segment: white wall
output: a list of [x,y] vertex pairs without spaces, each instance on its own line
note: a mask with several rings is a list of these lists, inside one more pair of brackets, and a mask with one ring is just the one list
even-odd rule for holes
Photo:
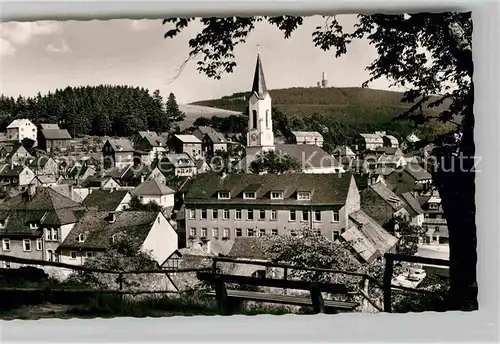
[[19,185],[22,186],[30,184],[30,183],[35,177],[35,173],[30,169],[26,167],[19,176]]
[[132,198],[130,193],[127,193],[121,202],[115,210],[116,211],[121,211],[127,209],[129,206],[131,198]]
[[178,238],[177,234],[163,214],[159,213],[152,227],[141,248],[143,251],[150,252],[154,259],[161,265],[174,251],[178,249]]
[[170,207],[174,206],[174,194],[169,194],[171,195],[164,195],[160,196],[154,195],[141,195],[142,198],[140,198],[142,204],[146,204],[152,201],[156,202],[159,205],[163,207]]
[[66,237],[73,228],[75,225],[75,223],[70,224],[62,225],[60,228],[60,233],[61,239],[60,237],[60,242],[62,242],[64,241]]

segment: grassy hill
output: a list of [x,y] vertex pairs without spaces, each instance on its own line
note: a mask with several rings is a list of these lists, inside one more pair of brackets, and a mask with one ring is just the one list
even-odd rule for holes
[[[433,120],[426,124],[417,128],[407,121],[394,121],[394,118],[404,112],[411,105],[400,101],[404,95],[399,92],[352,87],[348,88],[294,88],[270,90],[274,108],[283,114],[287,119],[287,124],[291,130],[318,130],[318,127],[325,126],[329,128],[332,135],[332,144],[351,144],[354,132],[364,132],[376,130],[385,130],[401,138],[413,132],[425,139],[432,139],[436,134],[450,130],[450,126]],[[198,101],[191,104],[241,112],[245,112],[251,92],[241,92],[218,99]],[[423,110],[430,116],[437,116],[447,105],[445,104],[439,108]]]

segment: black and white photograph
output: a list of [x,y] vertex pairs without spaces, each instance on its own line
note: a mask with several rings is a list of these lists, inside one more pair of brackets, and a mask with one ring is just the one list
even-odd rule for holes
[[149,19],[2,21],[0,29],[0,319],[155,317],[223,315],[295,315],[360,313],[467,312],[479,310],[478,298],[475,176],[481,171],[481,158],[476,155],[474,136],[474,98],[471,12],[418,12],[395,14],[329,14],[309,16],[183,17]]

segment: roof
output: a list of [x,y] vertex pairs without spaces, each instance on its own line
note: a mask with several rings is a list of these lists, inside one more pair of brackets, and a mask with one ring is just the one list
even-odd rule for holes
[[292,133],[296,138],[299,137],[314,138],[321,139],[322,141],[323,137],[319,132],[313,131],[292,131]]
[[153,147],[162,147],[166,145],[167,138],[159,136],[156,132],[139,132],[143,139],[147,140],[148,143]]
[[345,156],[350,156],[355,157],[356,155],[352,150],[352,149],[347,146],[343,145],[338,147],[334,150],[334,154],[337,154],[344,157]]
[[397,138],[392,135],[384,135],[384,137],[388,139],[391,143],[392,144],[396,144],[396,146],[399,142]]
[[236,237],[230,251],[229,250],[228,256],[237,258],[258,259],[262,260],[266,259],[264,250],[266,242],[262,238],[258,237]]
[[[157,212],[133,211],[126,211],[114,213],[116,219],[114,223],[109,223],[109,211],[88,211],[73,228],[59,247],[62,248],[75,248],[106,249],[111,243],[111,239],[114,234],[123,234],[132,239],[140,247],[149,233],[153,224],[159,213]],[[84,242],[79,242],[78,238],[81,233],[84,237]]]
[[368,187],[370,188],[382,198],[387,203],[395,210],[397,210],[401,209],[402,205],[403,205],[401,199],[387,187],[384,183],[379,182],[375,184],[374,184]]
[[310,167],[318,168],[321,167],[325,168],[332,167],[341,168],[342,166],[340,162],[317,145],[289,144],[275,144],[275,150],[283,152],[296,159],[304,170]]
[[264,73],[260,57],[260,54],[258,54],[257,57],[256,65],[255,69],[253,82],[252,87],[252,93],[256,95],[259,99],[263,99],[268,92],[265,80]]
[[399,147],[378,147],[374,150],[377,152],[382,152],[386,154],[387,155],[396,155],[397,152],[397,155],[404,155]]
[[201,143],[201,140],[196,137],[197,136],[191,135],[175,135],[175,137],[184,143]]
[[84,199],[83,204],[89,208],[96,208],[100,211],[114,211],[118,207],[125,197],[129,192],[126,190],[115,190],[117,191],[109,190],[103,190],[99,189],[93,191]]
[[406,138],[407,141],[411,143],[414,143],[420,141],[420,139],[413,133],[409,135]]
[[114,151],[131,152],[135,151],[129,139],[121,138],[123,139],[109,139],[107,140],[110,144]]
[[419,165],[414,163],[410,163],[405,166],[404,169],[406,171],[414,178],[417,180],[423,180],[432,179],[432,177],[430,173],[424,169]]
[[69,133],[66,129],[42,129],[41,132],[43,136],[46,140],[69,140],[71,139],[71,135]]
[[208,168],[209,166],[204,159],[198,159],[194,160],[194,162],[196,166],[197,169],[200,169],[206,164]]
[[151,179],[144,182],[138,186],[132,191],[136,195],[164,195],[173,194],[176,192],[167,186],[162,184],[157,180],[155,179]]
[[83,200],[79,194],[73,190],[74,189],[67,184],[69,183],[61,183],[61,184],[50,186],[50,188],[51,188],[62,195],[76,202],[81,203]]
[[[241,173],[232,174],[222,177],[218,174],[210,172],[209,173],[197,175],[191,182],[185,194],[185,203],[195,203],[202,204],[209,203],[232,204],[255,204],[298,205],[311,204],[322,205],[341,205],[345,204],[352,177],[350,173],[336,174],[314,174],[292,173],[279,175],[270,173],[261,175]],[[298,189],[311,191],[311,201],[297,201],[296,193]],[[276,200],[270,200],[270,191],[284,190],[284,199]],[[218,200],[218,191],[231,191],[231,200]],[[256,199],[242,199],[243,192],[249,190],[256,191]]]
[[57,124],[41,123],[40,126],[42,130],[56,130],[60,129],[59,125]]
[[3,177],[19,177],[19,176],[25,169],[29,169],[29,167],[20,165],[16,165],[12,166],[9,164],[5,164],[0,167],[0,176]]
[[363,137],[366,143],[378,143],[383,144],[383,140],[382,135],[376,134],[360,134],[361,137]]
[[186,153],[181,153],[177,154],[173,153],[168,153],[170,154],[164,154],[162,160],[165,159],[176,168],[181,167],[196,167],[195,163],[191,157]]
[[397,155],[387,155],[383,154],[385,155],[380,156],[378,160],[378,163],[383,164],[396,164],[400,161],[405,159],[401,156]]
[[420,203],[419,202],[410,192],[405,192],[407,193],[402,193],[400,198],[403,200],[404,206],[410,215],[414,217],[418,215],[423,213],[424,211],[421,207]]
[[391,250],[397,243],[398,239],[389,233],[376,222],[361,210],[352,213],[349,217],[349,228],[340,236],[345,240],[350,243],[352,247],[364,261],[369,262],[375,258],[384,254]]
[[383,166],[385,167],[376,168],[373,172],[373,174],[377,175],[381,175],[386,176],[390,174],[394,171],[394,168]]
[[57,182],[59,178],[55,175],[51,174],[49,175],[39,175],[34,177],[34,179],[36,179],[42,184],[46,184],[57,183]]
[[7,129],[16,128],[18,128],[23,125],[29,122],[29,123],[34,124],[28,119],[16,119],[10,123],[7,127]]
[[205,126],[200,126],[196,128],[200,131],[202,135],[194,135],[198,133],[195,131],[193,135],[197,137],[198,139],[202,140],[205,135],[207,135],[213,143],[228,143],[223,134],[211,127]]

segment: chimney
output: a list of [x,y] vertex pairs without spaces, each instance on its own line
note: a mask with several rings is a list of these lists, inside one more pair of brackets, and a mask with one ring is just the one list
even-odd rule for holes
[[36,186],[33,184],[29,184],[28,187],[28,196],[30,200],[34,195],[36,191]]
[[358,223],[357,226],[358,230],[360,230],[360,232],[363,228],[363,223]]
[[111,225],[112,224],[116,222],[116,215],[114,211],[110,211],[112,212],[109,212],[108,217],[108,221]]
[[144,183],[145,179],[145,175],[143,174],[141,174],[141,184]]

